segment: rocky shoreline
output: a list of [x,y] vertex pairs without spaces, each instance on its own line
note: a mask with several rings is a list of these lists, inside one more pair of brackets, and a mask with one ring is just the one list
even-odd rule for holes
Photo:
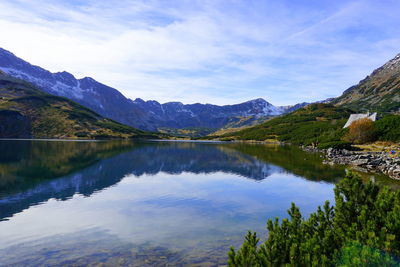
[[366,152],[352,151],[335,149],[329,148],[331,149],[324,150],[326,158],[323,162],[325,164],[338,164],[354,166],[362,170],[373,172],[378,172],[383,173],[394,179],[400,180],[400,157],[396,156],[396,157],[391,156],[388,152]]
[[[356,151],[352,151],[344,149],[335,149],[331,148],[327,149],[318,149],[314,147],[306,146],[300,146],[304,151],[312,153],[324,153],[324,157],[323,164],[328,164],[332,165],[335,164],[347,165],[355,167],[360,171],[382,173],[388,176],[393,179],[400,180],[400,157],[398,153],[395,157],[390,155],[388,152],[374,152]],[[264,143],[262,144],[270,143],[282,145],[286,143],[280,142],[250,141],[238,141],[244,143]]]

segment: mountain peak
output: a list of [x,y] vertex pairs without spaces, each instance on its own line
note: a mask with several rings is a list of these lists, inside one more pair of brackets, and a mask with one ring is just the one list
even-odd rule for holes
[[162,105],[166,105],[179,106],[181,106],[185,105],[181,102],[175,101],[170,101],[172,102],[167,102]]
[[261,98],[257,98],[252,100],[246,101],[249,103],[268,103],[265,99]]
[[391,69],[398,68],[400,67],[400,53],[398,54],[393,58],[387,62],[387,63],[383,65],[383,69],[384,68],[388,69],[387,68]]
[[97,112],[101,115],[122,123],[142,129],[156,131],[160,127],[178,128],[193,127],[220,128],[233,121],[239,121],[244,117],[248,117],[259,118],[267,116],[273,116],[283,114],[283,110],[274,106],[262,98],[258,98],[245,102],[232,105],[192,104],[186,105],[180,102],[169,102],[162,104],[153,100],[146,101],[139,98],[132,100],[126,98],[117,90],[99,82],[90,77],[85,77],[81,79],[77,80],[72,74],[65,71],[54,73],[33,65],[15,56],[11,53],[1,48],[0,53],[0,69],[12,76],[31,82],[44,91],[48,93],[69,98]]
[[[388,75],[396,74],[393,72],[397,72],[400,71],[400,53],[380,67],[376,69],[369,75],[365,78],[367,80],[371,78],[371,76],[378,75],[385,75],[390,74]],[[363,82],[364,80],[360,81]]]
[[63,72],[58,72],[53,74],[63,79],[67,79],[67,80],[71,79],[75,79],[74,75],[68,72],[65,71],[61,71]]
[[5,54],[15,56],[13,53],[7,50],[0,47],[0,54]]
[[149,100],[145,102],[152,105],[157,105],[157,106],[161,105],[158,101],[154,100]]
[[133,103],[145,103],[145,101],[144,100],[140,98],[135,98],[137,99],[133,100]]
[[79,80],[82,80],[80,81],[92,82],[96,82],[93,78],[89,77],[85,77]]
[[374,71],[364,79],[357,84],[345,90],[341,96],[333,100],[332,103],[351,108],[356,111],[363,112],[367,111],[392,112],[400,112],[400,97],[398,92],[400,81],[400,54],[397,54],[396,56]]

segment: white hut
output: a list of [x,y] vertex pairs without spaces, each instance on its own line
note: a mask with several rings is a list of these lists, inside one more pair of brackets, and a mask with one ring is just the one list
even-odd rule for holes
[[367,118],[373,121],[376,121],[377,114],[376,112],[371,114],[369,112],[365,114],[351,114],[348,120],[344,126],[343,128],[347,128],[348,127],[354,122],[360,119]]

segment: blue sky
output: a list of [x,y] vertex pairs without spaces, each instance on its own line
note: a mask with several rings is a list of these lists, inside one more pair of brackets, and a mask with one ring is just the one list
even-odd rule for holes
[[400,1],[394,0],[327,1],[321,0],[257,0],[208,0],[198,1],[194,0],[170,1],[161,0],[133,1],[124,0],[92,1],[70,1],[0,0],[0,46],[32,63],[43,67],[53,72],[65,70],[72,73],[78,78],[89,76],[119,90],[126,96],[132,98],[140,97],[146,100],[193,102],[224,104],[231,104],[261,97],[276,105],[284,105],[321,100],[338,95],[400,52]]

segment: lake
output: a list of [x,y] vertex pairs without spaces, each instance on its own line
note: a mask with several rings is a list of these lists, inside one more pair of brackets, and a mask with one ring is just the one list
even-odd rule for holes
[[[258,144],[181,142],[78,141],[30,140],[0,140],[0,266],[60,266],[64,265],[83,266],[98,266],[101,262],[105,266],[217,266],[226,264],[229,246],[239,247],[247,230],[255,230],[264,237],[267,233],[265,226],[268,218],[285,217],[291,202],[295,202],[306,216],[327,200],[333,202],[333,185],[345,175],[345,167],[323,165],[319,154],[306,153],[295,147]],[[364,179],[374,179],[388,184],[393,182],[377,175],[367,174]]]

